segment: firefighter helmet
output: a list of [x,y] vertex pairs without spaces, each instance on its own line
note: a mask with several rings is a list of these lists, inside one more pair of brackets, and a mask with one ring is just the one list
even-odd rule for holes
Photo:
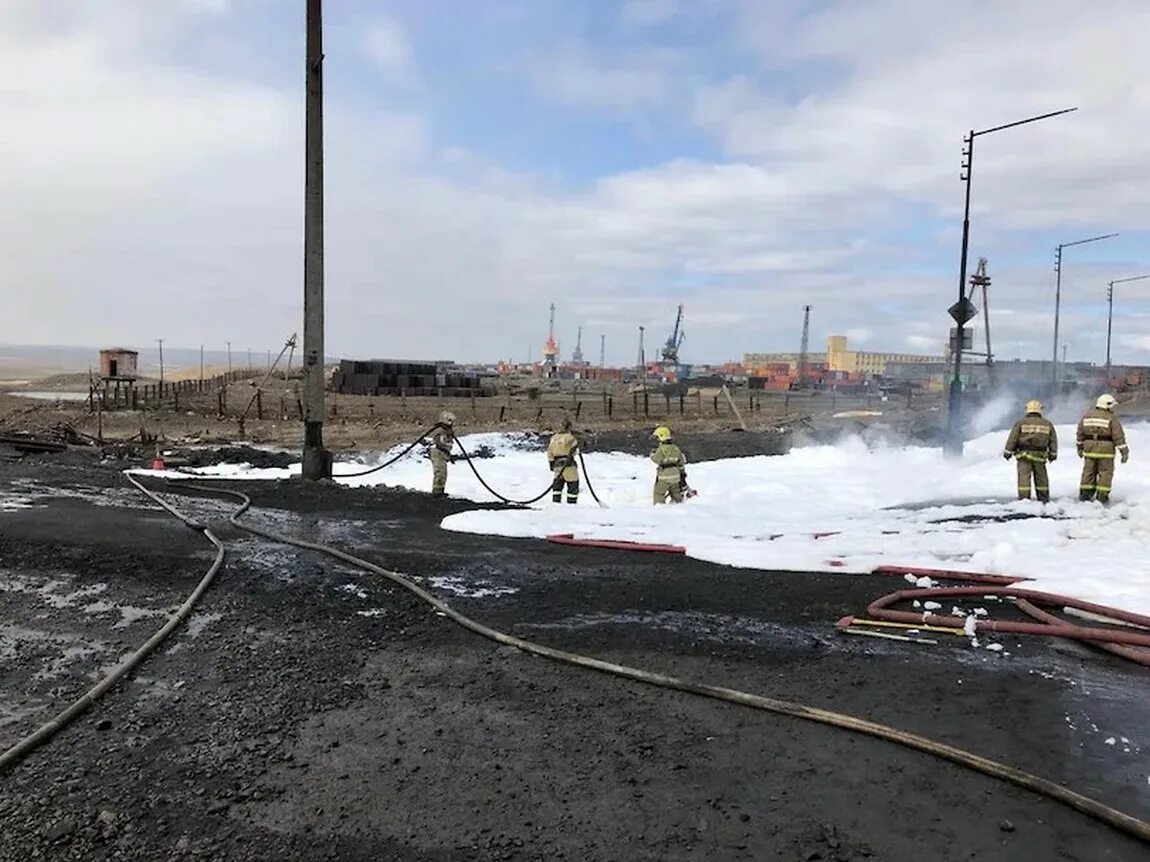
[[445,411],[440,414],[439,421],[442,425],[451,426],[455,423],[455,417],[453,413],[449,411]]
[[1117,402],[1113,395],[1109,394],[1104,394],[1096,400],[1096,407],[1100,409],[1110,411],[1117,405]]
[[1029,414],[1033,413],[1036,414],[1041,414],[1043,411],[1043,406],[1040,400],[1031,400],[1026,403],[1026,412]]
[[661,442],[666,442],[670,440],[672,436],[671,430],[666,426],[658,426],[651,435]]

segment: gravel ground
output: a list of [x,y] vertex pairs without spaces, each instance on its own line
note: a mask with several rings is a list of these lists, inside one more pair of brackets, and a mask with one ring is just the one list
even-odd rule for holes
[[[85,716],[0,778],[0,859],[427,860],[1142,860],[1147,849],[1063,807],[965,770],[868,738],[552,664],[471,636],[378,578],[220,525],[231,503],[187,496],[178,505],[218,528],[229,562],[187,626]],[[523,637],[625,663],[861,715],[965,747],[1052,778],[1142,818],[1150,818],[1150,702],[1145,671],[1071,645],[1033,640],[1006,643],[1008,655],[971,649],[958,639],[931,647],[835,635],[833,622],[899,585],[886,578],[742,571],[685,559],[582,549],[442,532],[437,522],[466,504],[393,491],[253,482],[253,523],[349,548],[415,577],[466,613]],[[136,494],[116,472],[71,460],[0,464],[0,746],[10,744],[91,684],[95,674],[145,639],[200,578],[212,556],[208,543]]]

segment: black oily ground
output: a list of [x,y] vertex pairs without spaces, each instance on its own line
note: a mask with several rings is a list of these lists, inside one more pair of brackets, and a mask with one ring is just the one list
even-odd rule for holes
[[[232,554],[200,611],[221,616],[198,635],[178,637],[80,721],[0,779],[0,859],[445,860],[897,860],[929,857],[940,860],[1134,860],[1146,849],[1062,807],[973,773],[867,738],[638,685],[535,659],[477,638],[429,612],[405,592],[326,558],[254,540],[220,522],[232,504],[208,503],[173,485],[181,506],[212,522]],[[1150,816],[1143,757],[1109,747],[1087,722],[1134,736],[1148,723],[1144,673],[1061,642],[1028,641],[1009,658],[970,650],[960,638],[933,648],[835,635],[832,621],[899,585],[895,579],[755,572],[654,555],[629,555],[442,531],[441,518],[475,506],[394,490],[262,482],[244,484],[254,497],[253,522],[324,537],[420,579],[518,590],[488,599],[443,594],[459,609],[520,636],[613,660],[863,715],[972,749],[1061,781],[1142,817]],[[164,513],[64,501],[5,515],[0,567],[28,578],[74,577],[74,586],[107,583],[106,599],[159,608],[177,602],[207,566],[207,543]],[[0,592],[4,621],[136,644],[155,627],[154,619],[111,630],[109,620],[45,606],[35,594]],[[0,697],[62,702],[90,683],[100,657],[77,661],[63,680],[36,683],[40,653],[4,666]],[[120,487],[124,479],[110,470],[0,466],[0,486],[27,475],[60,487]],[[2,728],[2,741],[31,726],[27,720]]]

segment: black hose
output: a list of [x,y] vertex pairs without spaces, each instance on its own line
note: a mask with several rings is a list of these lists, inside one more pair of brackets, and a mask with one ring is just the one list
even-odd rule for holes
[[587,470],[582,450],[576,449],[578,456],[582,472],[582,477],[592,497],[599,506],[603,508],[607,508],[606,504],[603,503],[597,495],[591,482],[589,471]]
[[491,628],[462,614],[403,575],[338,549],[240,523],[239,519],[250,504],[250,498],[238,491],[202,486],[185,486],[200,491],[229,495],[245,503],[228,520],[239,529],[272,541],[322,553],[385,578],[408,591],[457,624],[490,640],[559,662],[585,668],[647,684],[836,727],[888,741],[962,766],[1033,792],[1078,811],[1144,843],[1150,843],[1150,824],[1050,780],[941,742],[863,718],[807,705],[685,679],[614,663],[534,643]]
[[[140,647],[128,655],[94,686],[65,709],[0,754],[0,770],[12,765],[72,722],[98,699],[145,660],[168,636],[173,630],[186,620],[221,568],[225,558],[224,545],[208,528],[178,510],[145,487],[129,472],[124,473],[129,482],[160,506],[211,542],[216,551],[213,561],[205,574],[177,611]],[[242,513],[238,509],[233,515]]]
[[494,490],[486,481],[475,466],[472,458],[463,445],[459,437],[453,435],[455,441],[472,471],[485,489],[500,500],[513,506],[529,506],[543,499],[547,494],[552,492],[554,485],[554,481],[541,493],[533,499],[525,501],[519,501],[511,499]]
[[350,478],[360,477],[368,475],[390,466],[403,458],[407,455],[426,439],[427,435],[431,433],[436,426],[432,426],[426,430],[399,454],[379,465],[362,471],[350,473],[333,474],[333,479]]

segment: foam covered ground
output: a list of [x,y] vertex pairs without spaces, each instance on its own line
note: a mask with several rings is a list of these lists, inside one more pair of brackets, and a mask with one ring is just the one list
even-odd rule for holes
[[[1005,432],[993,432],[968,442],[961,462],[946,461],[938,449],[915,447],[870,448],[853,438],[839,445],[798,448],[784,456],[728,459],[689,465],[689,478],[700,495],[680,506],[652,506],[653,464],[638,456],[595,452],[585,454],[590,477],[606,508],[599,508],[585,491],[578,507],[542,502],[527,510],[480,510],[453,515],[442,521],[444,529],[514,537],[543,537],[551,533],[680,544],[695,558],[736,566],[771,569],[866,571],[882,564],[916,565],[1033,576],[1036,587],[1150,615],[1150,472],[1142,460],[1150,457],[1150,425],[1127,426],[1133,459],[1119,467],[1110,506],[1076,500],[1080,463],[1073,450],[1073,426],[1059,426],[1061,457],[1051,468],[1051,504],[1014,500],[1015,467],[1001,458]],[[494,456],[476,462],[488,483],[510,498],[534,498],[550,482],[545,457],[520,436],[485,434],[462,438],[469,451],[488,446]],[[415,454],[368,477],[339,479],[350,486],[384,484],[427,491],[432,476],[429,462]],[[493,501],[463,462],[450,468],[448,494],[481,502]],[[298,469],[256,470],[240,465],[224,465],[197,472],[239,478],[281,478],[298,474]],[[352,472],[356,465],[337,463],[336,474]],[[837,533],[817,539],[812,533]]]

